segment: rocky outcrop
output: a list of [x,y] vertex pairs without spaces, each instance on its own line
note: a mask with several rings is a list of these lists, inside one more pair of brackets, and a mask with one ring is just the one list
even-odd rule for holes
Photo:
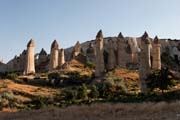
[[30,74],[35,73],[35,64],[34,53],[34,49],[35,45],[34,40],[31,39],[27,45],[27,50],[26,61],[24,73],[26,74]]
[[159,40],[157,36],[154,38],[153,45],[153,60],[152,64],[153,62],[152,68],[156,70],[160,70],[161,68],[161,50],[160,52],[161,45]]
[[49,67],[49,71],[54,70],[58,67],[59,63],[58,64],[59,58],[59,46],[56,40],[54,40],[51,46],[50,60]]
[[140,64],[139,71],[141,86],[141,92],[143,93],[147,93],[148,91],[146,80],[148,76],[151,72],[151,68],[150,53],[150,47],[151,43],[147,33],[145,32],[143,36],[141,37],[142,41],[142,45],[140,55]]
[[104,64],[104,59],[103,54],[104,50],[103,45],[104,47],[103,36],[101,29],[97,34],[96,39],[96,63],[95,72],[95,76],[98,77],[102,76],[102,75],[104,71],[104,67],[105,69]]

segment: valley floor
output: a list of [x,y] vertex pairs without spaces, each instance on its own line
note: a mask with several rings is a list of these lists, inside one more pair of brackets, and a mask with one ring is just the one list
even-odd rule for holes
[[164,102],[154,103],[120,103],[116,104],[106,103],[96,104],[89,106],[85,105],[79,106],[72,106],[65,108],[47,108],[38,110],[26,111],[10,113],[2,112],[0,114],[0,119],[5,120],[180,120],[180,101],[169,103]]

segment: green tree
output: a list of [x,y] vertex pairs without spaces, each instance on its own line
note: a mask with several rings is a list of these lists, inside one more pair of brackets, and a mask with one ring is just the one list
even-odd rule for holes
[[156,88],[159,88],[162,92],[163,94],[164,92],[164,90],[168,90],[170,87],[174,85],[174,83],[172,79],[170,77],[170,73],[168,69],[169,68],[163,68],[160,70],[156,70],[154,71],[148,76],[147,81],[147,85],[150,90],[151,91],[152,91]]

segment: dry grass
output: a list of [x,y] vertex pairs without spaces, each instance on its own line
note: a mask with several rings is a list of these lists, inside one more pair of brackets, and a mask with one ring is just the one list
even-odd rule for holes
[[55,94],[59,91],[56,89],[46,87],[36,86],[26,84],[22,84],[16,83],[10,80],[0,80],[0,81],[2,84],[6,84],[7,85],[6,88],[4,88],[0,89],[0,92],[6,90],[10,90],[22,93],[24,93],[28,94],[32,96],[47,96]]
[[118,69],[114,70],[114,76],[116,76],[118,78],[129,79],[127,78],[134,80],[138,80],[139,79],[139,75],[137,71],[132,71],[125,69]]
[[140,84],[138,71],[134,71],[125,69],[115,69],[115,70],[111,72],[112,76],[117,77],[115,78],[121,79],[123,80],[129,92],[134,93],[139,93],[140,91],[140,86],[139,86]]
[[[0,93],[3,93],[5,91],[11,91],[17,94],[14,94],[14,96],[15,98],[23,103],[25,102],[29,102],[33,100],[34,98],[43,97],[52,97],[58,95],[56,94],[60,94],[61,90],[56,88],[52,88],[39,86],[35,86],[26,84],[15,83],[14,81],[10,80],[0,80],[0,84],[1,88],[0,89]],[[9,108],[3,108],[3,111],[18,111],[12,108],[11,109]]]
[[49,108],[40,110],[26,111],[19,112],[15,113],[0,113],[0,118],[4,120],[55,120],[176,120],[180,119],[180,117],[178,117],[178,114],[180,114],[180,102],[169,103],[163,102],[159,102],[161,103],[132,103],[124,104],[126,103],[113,104],[109,103],[101,104],[96,104],[89,106],[84,105],[80,106],[73,106],[66,108]]
[[69,64],[70,64],[71,67],[70,68],[68,71],[74,71],[78,72],[82,75],[90,75],[94,72],[93,71],[87,68],[85,68],[85,65],[78,61],[74,59],[72,60],[71,60]]

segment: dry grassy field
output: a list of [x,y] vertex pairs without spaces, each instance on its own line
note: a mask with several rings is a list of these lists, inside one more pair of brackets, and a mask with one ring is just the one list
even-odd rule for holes
[[38,110],[29,111],[25,111],[13,113],[0,113],[0,119],[5,120],[180,120],[180,102],[168,103],[162,102],[158,102],[160,103],[129,103],[125,104],[125,103],[112,104],[110,103],[96,104],[89,106],[85,105],[79,106],[72,106],[65,108],[50,108]]
[[[59,102],[64,99],[53,99],[60,96],[60,98],[63,96],[63,89],[71,89],[71,86],[67,86],[63,88],[59,87],[54,87],[46,85],[44,80],[32,80],[27,82],[10,80],[6,79],[7,80],[0,80],[0,93],[5,94],[6,92],[7,101],[6,99],[7,105],[3,107],[0,113],[0,120],[180,120],[180,101],[176,101],[173,99],[174,102],[149,102],[121,103],[121,101],[116,102],[112,103],[113,102],[99,103],[93,103],[90,105],[85,104],[79,106],[72,104],[68,107],[64,107],[62,106],[56,107],[51,104],[48,106],[38,108],[38,110],[31,107],[28,105],[33,105],[32,101],[41,98],[46,98],[54,100],[53,103]],[[138,71],[130,71],[123,69],[117,69],[117,70],[109,72],[106,77],[111,78],[109,79],[114,79],[114,76],[119,79],[123,81],[129,93],[138,94],[140,90],[139,89],[139,78]],[[71,71],[77,71],[86,75],[92,73],[87,69],[83,71],[84,66],[80,66],[76,61],[73,61],[73,67],[71,67]],[[180,87],[180,83],[175,86],[168,91],[178,91],[175,93],[179,94],[178,92]],[[149,98],[153,98],[150,95]],[[167,99],[172,98],[172,96]],[[128,99],[132,99],[132,97]],[[78,66],[78,68],[75,67]]]

